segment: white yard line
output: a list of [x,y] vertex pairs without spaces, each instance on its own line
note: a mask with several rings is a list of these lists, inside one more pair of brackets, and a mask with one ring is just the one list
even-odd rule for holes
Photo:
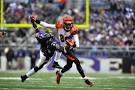
[[112,90],[114,88],[101,88],[107,90]]
[[110,77],[108,78],[112,78],[123,79],[135,79],[135,76],[112,76],[114,77]]
[[[19,77],[0,77],[0,80],[21,80],[21,78]],[[43,80],[40,78],[28,78],[29,81],[29,79],[32,80]]]
[[5,90],[9,90],[9,88],[1,88],[0,86],[0,89]]
[[[14,90],[27,90],[24,88],[11,88]],[[27,89],[30,90],[51,90],[49,89]],[[10,88],[1,88],[0,86],[0,89],[5,90],[10,90]]]

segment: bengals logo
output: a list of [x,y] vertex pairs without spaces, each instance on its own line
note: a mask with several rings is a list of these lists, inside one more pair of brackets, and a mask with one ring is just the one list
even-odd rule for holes
[[8,34],[6,32],[2,31],[0,31],[0,38],[2,38],[6,36]]

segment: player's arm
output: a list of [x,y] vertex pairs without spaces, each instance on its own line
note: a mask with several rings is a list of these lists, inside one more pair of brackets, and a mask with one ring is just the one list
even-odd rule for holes
[[38,20],[36,16],[31,16],[32,20],[36,22],[36,23],[41,25],[45,27],[54,28],[56,28],[55,24],[49,24],[46,22],[39,20]]
[[66,39],[66,43],[67,47],[73,49],[71,48],[76,48],[77,47],[78,49],[79,45],[79,39],[78,34],[74,34],[72,39]]
[[55,49],[56,51],[66,53],[65,47],[62,46],[54,42],[51,44],[54,48],[55,46]]
[[36,33],[39,32],[39,28],[38,30],[37,25],[35,22],[32,18],[33,17],[30,17],[33,28],[35,28],[35,31]]
[[73,38],[75,42],[77,48],[78,46],[79,48],[79,38],[78,34],[75,34],[74,36],[73,34]]
[[71,35],[73,36],[73,39],[75,42],[76,47],[79,47],[79,40],[78,31],[78,27],[76,26],[74,26],[71,31]]

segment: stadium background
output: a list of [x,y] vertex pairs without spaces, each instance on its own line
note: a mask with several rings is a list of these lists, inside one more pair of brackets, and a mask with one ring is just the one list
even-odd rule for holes
[[[125,77],[131,81],[135,79],[134,75],[135,71],[135,38],[134,40],[135,34],[135,6],[134,8],[135,0],[1,0],[0,3],[1,10],[0,15],[0,33],[5,32],[5,34],[0,36],[0,72],[2,75],[0,75],[0,86],[1,90],[4,90],[4,86],[2,86],[3,75],[7,77],[16,76],[17,77],[34,66],[36,62],[39,57],[39,46],[33,34],[34,32],[32,28],[30,23],[29,16],[33,14],[38,15],[39,18],[49,23],[53,23],[64,14],[69,14],[74,17],[75,22],[79,27],[80,48],[77,49],[76,54],[79,58],[84,69],[86,73],[90,73],[93,77],[98,78],[107,77],[111,72],[110,78],[114,74],[123,75],[118,77],[124,79],[122,80],[126,80]],[[44,75],[53,76],[54,74],[49,74],[47,73],[56,71],[50,67],[54,59],[41,71],[45,72],[35,76],[37,79],[39,75],[42,79]],[[44,28],[39,26],[41,30],[45,30],[48,32],[52,32],[55,36],[57,31],[49,28]],[[119,90],[134,90],[133,82],[128,84],[132,86],[125,88],[117,88]],[[77,71],[74,65],[69,72],[76,74],[71,74],[71,76],[76,76]],[[63,56],[59,63],[63,66],[66,62]],[[108,86],[103,89],[117,89],[114,87],[108,87]],[[9,72],[13,72],[17,75],[12,74],[9,76]],[[102,84],[99,82],[94,79],[97,84]],[[45,86],[46,89],[54,88]],[[124,72],[125,73],[132,73],[125,76]],[[99,86],[94,89],[99,90],[100,86]],[[17,80],[19,79],[12,78],[11,80]],[[65,90],[66,89],[61,87],[61,90]],[[71,88],[74,90],[79,88]],[[69,80],[72,79],[68,76]],[[4,80],[10,80],[10,78]],[[16,88],[12,88],[13,90]]]

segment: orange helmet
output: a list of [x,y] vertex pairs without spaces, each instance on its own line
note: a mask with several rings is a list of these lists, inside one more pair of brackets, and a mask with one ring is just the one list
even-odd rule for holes
[[65,17],[64,15],[63,22],[65,23],[69,21],[73,23],[73,19],[70,15],[66,15]]
[[70,31],[73,26],[73,18],[71,16],[67,15],[63,17],[64,29],[64,30],[69,31]]

